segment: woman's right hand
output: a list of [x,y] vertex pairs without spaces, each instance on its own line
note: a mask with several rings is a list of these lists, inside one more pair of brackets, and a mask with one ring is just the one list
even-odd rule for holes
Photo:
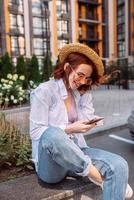
[[67,134],[74,133],[84,133],[88,131],[97,125],[95,123],[88,125],[90,124],[85,124],[89,121],[87,120],[80,120],[78,121],[77,121],[71,124],[68,124],[65,129],[65,131]]

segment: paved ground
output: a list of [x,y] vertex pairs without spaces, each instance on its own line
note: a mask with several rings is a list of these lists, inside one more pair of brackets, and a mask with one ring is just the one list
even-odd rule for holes
[[[93,91],[93,99],[94,105],[96,112],[96,114],[104,117],[105,121],[104,125],[97,128],[92,131],[93,135],[94,135],[96,131],[100,131],[109,130],[110,128],[119,127],[127,123],[127,119],[131,111],[134,106],[134,90],[108,90],[100,89],[102,90],[97,90]],[[34,174],[34,176],[24,177],[24,178],[13,181],[2,183],[0,185],[0,199],[5,200],[16,200],[20,199],[24,200],[29,199],[33,200],[36,199],[36,200],[41,199],[46,199],[44,198],[43,198],[46,191],[46,189],[40,188],[39,184],[37,183],[37,179]],[[83,200],[87,200],[87,195],[80,198],[76,198],[79,199]],[[32,191],[36,190],[35,197]],[[50,191],[47,191],[49,194],[53,194]],[[28,114],[29,108],[27,112],[27,116],[28,118]],[[70,191],[66,190],[70,195]],[[67,195],[68,193],[64,193],[64,195]],[[88,198],[91,200],[93,198]],[[79,188],[78,188],[79,191],[81,189]],[[36,195],[38,195],[38,199],[37,197]],[[98,196],[97,200],[99,200]],[[77,188],[77,185],[75,185],[76,187]],[[65,189],[60,188],[63,190]],[[43,196],[39,196],[42,195],[43,193]],[[28,181],[29,179],[30,183]],[[57,194],[57,189],[56,192]]]
[[134,90],[123,90],[113,89],[111,90],[95,90],[92,92],[93,96],[93,100],[95,111],[96,114],[104,117],[104,125],[96,128],[90,132],[93,133],[99,130],[103,130],[111,128],[120,126],[127,123],[127,119],[131,112],[132,108],[134,108]]

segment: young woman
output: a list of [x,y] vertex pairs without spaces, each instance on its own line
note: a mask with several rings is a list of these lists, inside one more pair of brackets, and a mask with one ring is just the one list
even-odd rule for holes
[[104,69],[101,59],[92,49],[85,45],[77,43],[75,44],[67,44],[60,50],[59,57],[59,62],[54,70],[54,79],[39,85],[31,94],[30,130],[30,133],[32,141],[32,154],[38,177],[48,183],[58,183],[71,174],[79,176],[86,176],[93,182],[101,186],[103,191],[103,200],[123,200],[132,196],[132,190],[128,183],[128,164],[123,158],[118,155],[105,151],[88,147],[84,139],[83,134],[96,126],[95,123],[90,125],[87,122],[95,117],[91,94],[90,92],[93,85],[98,85],[103,77]]

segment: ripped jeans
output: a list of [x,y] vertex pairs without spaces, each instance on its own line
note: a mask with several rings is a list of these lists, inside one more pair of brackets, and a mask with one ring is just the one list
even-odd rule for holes
[[63,130],[59,128],[55,127],[49,127],[43,134],[40,139],[38,153],[38,169],[37,174],[42,181],[49,183],[57,183],[63,180],[67,176],[69,171],[77,175],[84,176],[88,175],[89,173],[91,163],[96,167],[104,178],[103,189],[103,200],[124,200],[125,198],[126,186],[128,182],[128,165],[126,161],[120,156],[103,150],[87,147],[81,148],[71,140]]

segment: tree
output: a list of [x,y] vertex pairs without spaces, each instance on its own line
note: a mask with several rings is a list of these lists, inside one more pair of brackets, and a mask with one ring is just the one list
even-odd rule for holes
[[21,54],[17,59],[16,72],[18,75],[22,75],[26,76],[26,65],[24,59],[24,58]]
[[41,80],[41,75],[40,74],[38,60],[37,58],[34,54],[31,59],[32,60],[27,59],[27,68],[28,80],[31,80],[35,82],[35,83],[39,83]]
[[0,57],[0,78],[2,78],[2,61]]
[[45,59],[44,57],[42,72],[42,79],[46,81],[50,79],[48,78],[52,75],[53,67],[51,59],[49,55],[46,55]]
[[8,73],[12,74],[14,71],[14,66],[12,62],[11,57],[9,55],[7,51],[4,56],[1,57],[2,64],[1,62],[2,66],[1,73],[1,75],[3,78],[7,78],[6,77]]

